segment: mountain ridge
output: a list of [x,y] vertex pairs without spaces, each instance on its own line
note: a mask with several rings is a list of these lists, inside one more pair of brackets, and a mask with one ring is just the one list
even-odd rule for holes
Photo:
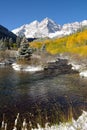
[[39,38],[50,37],[48,38],[60,37],[72,34],[73,33],[74,33],[80,29],[85,26],[87,26],[87,20],[83,20],[82,22],[75,22],[62,25],[62,26],[56,23],[52,20],[47,17],[44,19],[40,22],[39,22],[36,20],[28,24],[26,24],[20,27],[13,30],[12,31],[13,33],[19,36],[23,36],[24,35],[28,38]]
[[0,26],[0,39],[3,38],[13,38],[11,39],[16,40],[16,38],[17,36],[13,33],[10,31],[5,27],[1,25]]

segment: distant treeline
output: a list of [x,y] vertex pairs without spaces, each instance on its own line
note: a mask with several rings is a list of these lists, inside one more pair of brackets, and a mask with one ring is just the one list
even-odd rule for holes
[[[15,41],[13,38],[7,37],[2,38],[4,37],[0,38],[0,50],[11,49],[16,49],[20,47],[21,42],[23,38],[24,37],[16,37]],[[28,42],[33,42],[31,41],[36,40],[36,38],[28,38],[28,40],[27,38]]]

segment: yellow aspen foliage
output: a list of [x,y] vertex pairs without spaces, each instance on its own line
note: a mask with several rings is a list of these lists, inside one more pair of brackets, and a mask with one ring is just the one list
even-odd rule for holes
[[41,47],[43,43],[41,42],[32,42],[30,45],[31,47],[36,48],[41,48]]
[[69,37],[68,38],[66,45],[67,48],[71,48],[75,46],[77,42],[77,40],[75,36],[73,35]]
[[44,43],[46,46],[46,51],[52,54],[62,53],[67,52],[75,53],[81,55],[87,55],[87,30],[85,30],[81,32],[78,32],[69,36],[61,37],[63,38],[48,39],[40,41],[33,41],[31,44],[31,46],[35,48],[39,48],[40,49]]

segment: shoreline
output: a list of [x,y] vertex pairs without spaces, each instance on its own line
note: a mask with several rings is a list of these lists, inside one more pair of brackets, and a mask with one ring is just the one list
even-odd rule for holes
[[[85,78],[83,77],[87,78],[87,72],[86,63],[82,63],[80,60],[80,64],[78,61],[75,61],[71,59],[68,57],[66,59],[66,55],[65,58],[63,55],[61,58],[61,56],[57,58],[57,61],[56,59],[52,62],[53,61],[49,61],[49,63],[47,63],[47,65],[46,69],[45,66],[37,65],[39,66],[31,65],[21,65],[16,63],[14,59],[5,59],[5,60],[0,62],[0,66],[7,66],[11,65],[12,68],[16,71],[22,71],[31,72],[35,72],[42,71],[47,69],[48,70],[50,68],[50,70],[53,69],[55,69],[55,65],[59,58],[60,61],[65,60],[67,60],[67,67],[69,65],[73,66],[71,68],[72,71],[77,71],[78,72],[80,77]],[[54,68],[51,67],[51,69],[49,66],[48,68],[48,64],[53,64],[54,64]],[[62,66],[62,64],[59,65]],[[62,68],[63,70],[63,67]]]

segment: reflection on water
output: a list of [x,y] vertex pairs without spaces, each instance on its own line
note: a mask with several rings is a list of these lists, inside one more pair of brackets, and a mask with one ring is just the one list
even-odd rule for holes
[[2,119],[3,112],[5,115],[5,119],[10,125],[12,120],[13,122],[17,113],[20,113],[21,116],[20,125],[22,121],[26,116],[28,122],[30,120],[35,128],[37,123],[39,123],[43,126],[44,126],[46,122],[50,122],[50,124],[55,124],[56,122],[65,121],[65,119],[69,119],[72,114],[73,114],[75,118],[77,118],[82,109],[87,110],[87,80],[79,77],[78,75],[74,74],[60,75],[52,77],[50,75],[48,76],[47,77],[45,73],[34,73],[30,74],[26,72],[17,72],[8,67],[6,68],[0,68],[0,122]]

